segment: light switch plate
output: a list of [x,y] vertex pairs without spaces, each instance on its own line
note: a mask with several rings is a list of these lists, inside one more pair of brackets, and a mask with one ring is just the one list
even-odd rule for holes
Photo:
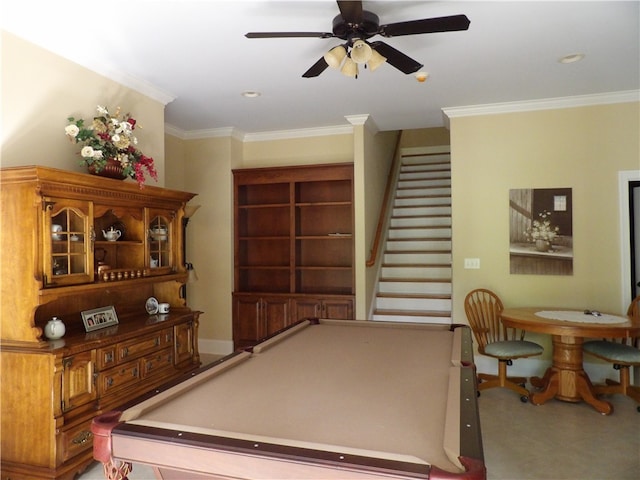
[[467,269],[480,269],[480,259],[478,258],[465,258],[464,261],[464,268]]

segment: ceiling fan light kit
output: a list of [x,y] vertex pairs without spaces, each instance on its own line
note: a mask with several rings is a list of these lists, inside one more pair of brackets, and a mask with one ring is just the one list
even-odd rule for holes
[[324,59],[330,67],[335,69],[339,69],[344,59],[347,55],[347,52],[344,46],[338,46],[333,48],[328,52],[324,55]]
[[358,64],[349,57],[347,57],[341,70],[344,75],[350,77],[357,78],[358,72],[359,74]]
[[464,14],[379,25],[379,17],[374,13],[362,9],[362,1],[354,0],[336,0],[340,14],[333,18],[332,32],[250,32],[244,35],[248,38],[292,38],[296,37],[339,38],[347,42],[346,45],[334,47],[309,68],[302,76],[306,78],[316,77],[329,67],[338,69],[343,61],[341,72],[346,75],[357,78],[358,65],[363,65],[373,71],[386,62],[406,74],[418,72],[423,65],[382,41],[368,42],[366,41],[377,34],[387,38],[398,36],[467,30],[471,22]]
[[358,39],[353,44],[351,51],[351,59],[358,64],[366,64],[370,59],[372,55],[373,50],[365,41]]

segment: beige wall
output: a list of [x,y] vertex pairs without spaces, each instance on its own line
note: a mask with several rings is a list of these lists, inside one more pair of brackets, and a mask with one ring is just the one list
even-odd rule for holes
[[356,211],[361,213],[363,224],[363,240],[360,245],[361,251],[358,264],[359,271],[363,274],[359,280],[363,288],[358,288],[358,297],[357,319],[370,319],[370,308],[375,296],[377,283],[378,268],[383,255],[381,244],[377,253],[376,262],[373,266],[361,268],[370,258],[374,244],[377,227],[386,188],[387,181],[392,164],[399,132],[380,132],[375,135],[365,130],[363,145],[363,196],[356,203]]
[[[467,292],[479,286],[495,290],[502,298],[506,306],[552,306],[594,309],[623,314],[621,275],[618,175],[619,171],[640,169],[640,103],[621,104],[457,118],[451,119],[453,232],[453,253],[454,321],[466,322],[462,303]],[[574,275],[570,276],[510,275],[509,270],[509,189],[572,187],[573,204]],[[464,270],[464,258],[481,258],[480,270]]]
[[79,146],[70,143],[63,132],[69,117],[92,119],[98,105],[106,106],[113,113],[118,106],[131,113],[138,121],[137,135],[140,149],[147,155],[154,158],[159,177],[158,184],[149,179],[151,185],[164,186],[165,171],[164,164],[164,105],[157,101],[6,32],[2,31],[1,59],[2,139],[0,162],[2,167],[38,164],[73,171],[85,172],[86,168],[80,165]]
[[448,129],[444,127],[437,127],[439,128],[416,129],[404,130],[402,133],[402,147],[406,148],[432,146],[441,146],[450,144],[450,133]]

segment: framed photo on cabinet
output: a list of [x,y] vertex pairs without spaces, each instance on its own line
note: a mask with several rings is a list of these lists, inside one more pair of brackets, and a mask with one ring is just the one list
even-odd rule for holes
[[118,324],[118,318],[114,306],[108,306],[80,312],[81,314],[86,332],[89,332],[108,327]]

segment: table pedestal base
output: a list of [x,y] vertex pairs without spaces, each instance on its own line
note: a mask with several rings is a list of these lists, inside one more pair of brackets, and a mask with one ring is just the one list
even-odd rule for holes
[[553,336],[553,365],[547,370],[542,378],[532,377],[530,381],[534,387],[542,388],[542,392],[534,392],[530,394],[530,402],[539,406],[554,397],[559,400],[570,402],[576,402],[585,401],[602,414],[607,415],[613,412],[613,406],[608,402],[598,399],[594,393],[594,388],[587,374],[583,368],[583,356],[582,345],[583,341],[582,337]]

